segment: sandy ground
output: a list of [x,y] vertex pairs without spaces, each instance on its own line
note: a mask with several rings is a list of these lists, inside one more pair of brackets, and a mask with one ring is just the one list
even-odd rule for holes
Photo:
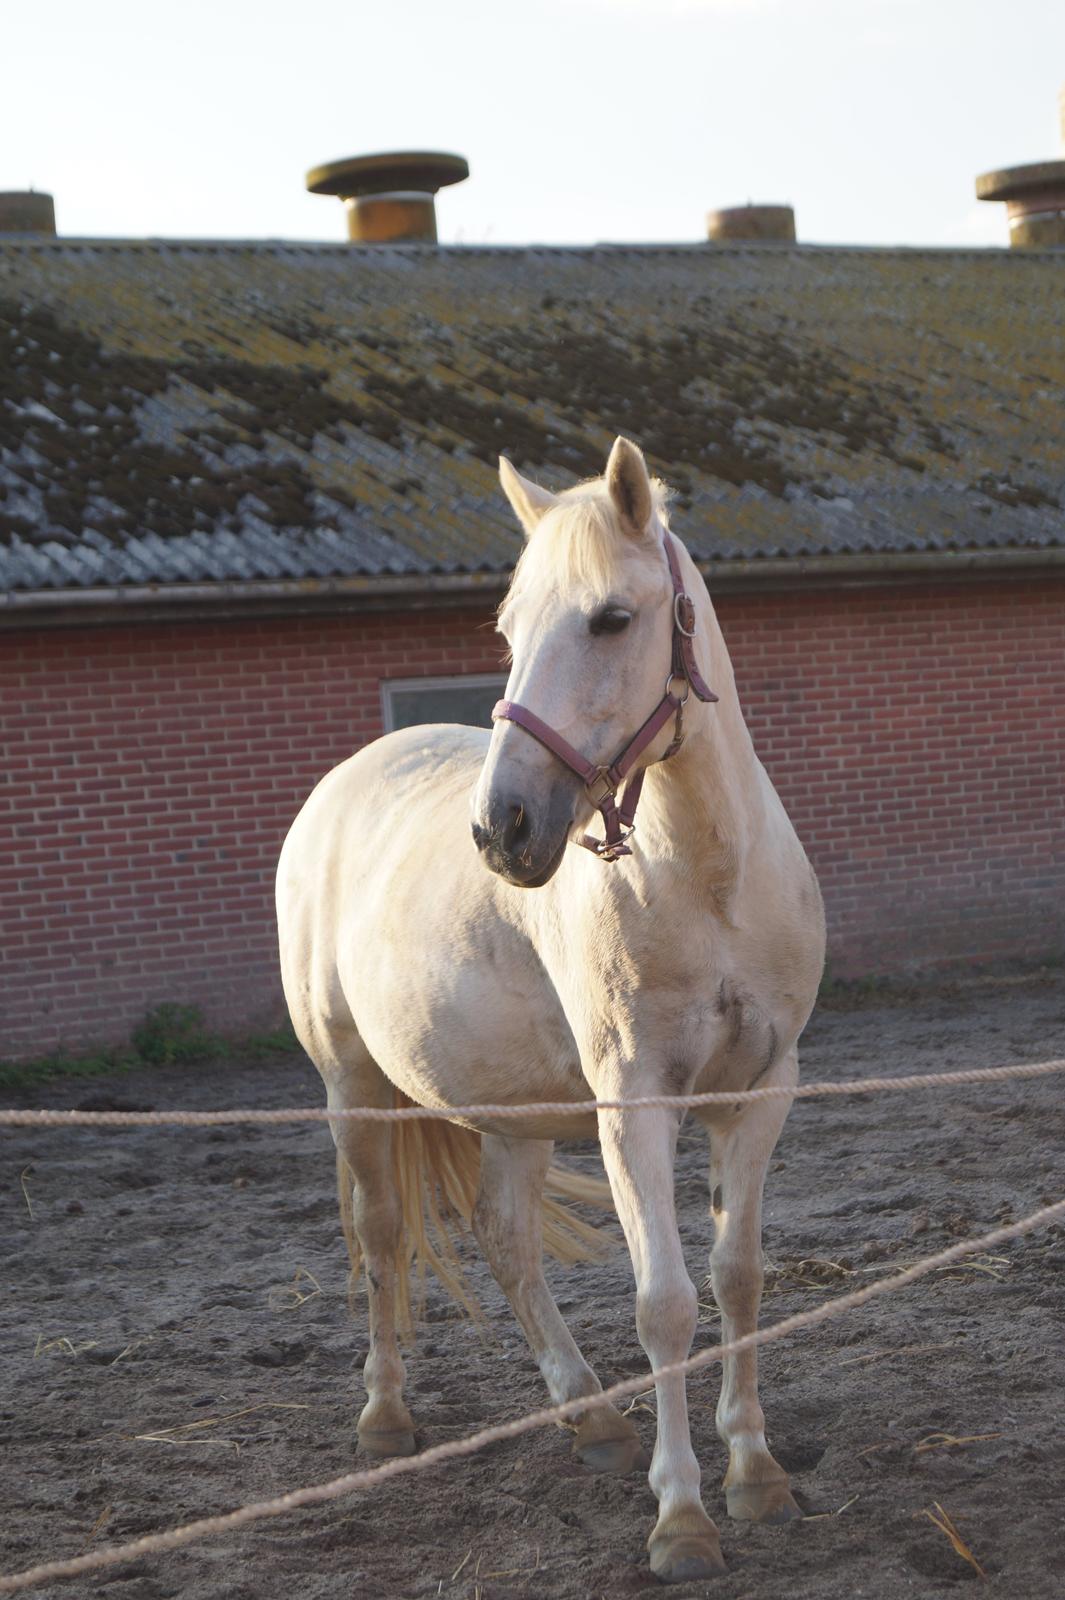
[[[3,1571],[140,1534],[351,1470],[366,1321],[348,1316],[327,1131],[311,1126],[260,1130],[3,1133],[2,1347]],[[723,1600],[944,1594],[979,1579],[922,1511],[941,1504],[989,1575],[983,1592],[1030,1600],[1063,1593],[1065,1229],[1054,1227],[767,1351],[761,1388],[772,1444],[808,1517],[783,1529],[734,1525],[724,1515],[713,1372],[691,1380],[694,1446],[704,1467],[704,1500],[721,1527],[729,1575],[671,1591]],[[660,1592],[645,1563],[654,1505],[644,1477],[596,1478],[568,1456],[569,1436],[552,1429],[324,1508],[40,1592],[128,1600],[259,1600],[441,1595],[450,1600],[570,1600]],[[766,1323],[1064,1195],[1062,1080],[808,1104],[794,1108],[768,1179],[765,1248],[770,1267]],[[805,1077],[932,1071],[1061,1055],[1065,1026],[1065,981],[1044,978],[818,1014],[806,1035]],[[409,1399],[425,1446],[540,1405],[541,1382],[503,1300],[477,1262],[471,1269],[491,1322],[487,1339],[431,1290],[417,1350],[409,1361]],[[103,1108],[318,1104],[318,1079],[304,1060],[267,1066],[159,1071],[91,1085],[55,1083],[11,1102]],[[563,1312],[604,1382],[641,1372],[628,1266],[620,1251],[603,1266],[551,1270]],[[677,1190],[690,1271],[703,1284],[708,1235],[704,1145],[695,1128],[683,1131]],[[653,1435],[653,1399],[634,1413],[649,1442]],[[714,1314],[706,1291],[701,1342],[714,1339]]]

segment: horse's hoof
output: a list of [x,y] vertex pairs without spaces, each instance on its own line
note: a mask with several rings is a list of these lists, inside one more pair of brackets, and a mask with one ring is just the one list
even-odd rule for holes
[[760,1484],[725,1486],[726,1505],[729,1516],[735,1520],[756,1522],[766,1524],[780,1524],[800,1518],[802,1514],[790,1491],[786,1480]]
[[417,1449],[414,1432],[410,1430],[361,1429],[357,1434],[359,1448],[369,1456],[380,1457],[409,1456],[415,1454]]
[[575,1457],[595,1472],[622,1475],[638,1470],[648,1471],[651,1460],[630,1420],[610,1407],[597,1407],[586,1412],[575,1429],[572,1448]]
[[635,1471],[647,1471],[650,1467],[650,1455],[638,1438],[624,1437],[613,1440],[603,1440],[576,1447],[574,1453],[579,1461],[596,1473],[616,1475],[625,1475]]
[[652,1541],[650,1548],[650,1566],[655,1578],[664,1583],[680,1583],[713,1578],[727,1571],[716,1534],[666,1536]]

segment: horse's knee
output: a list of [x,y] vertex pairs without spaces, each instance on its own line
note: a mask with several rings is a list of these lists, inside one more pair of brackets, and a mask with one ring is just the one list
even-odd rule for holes
[[685,1275],[642,1288],[637,1292],[636,1315],[637,1331],[642,1345],[649,1354],[656,1349],[663,1352],[662,1359],[670,1359],[673,1351],[678,1349],[686,1353],[694,1336],[697,1318],[697,1293],[690,1279]]

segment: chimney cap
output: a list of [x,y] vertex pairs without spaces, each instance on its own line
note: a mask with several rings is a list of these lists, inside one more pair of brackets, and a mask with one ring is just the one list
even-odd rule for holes
[[338,196],[344,199],[407,191],[434,195],[440,188],[468,179],[469,167],[465,157],[443,152],[387,152],[337,160],[311,169],[306,175],[306,187],[311,193]]
[[1032,190],[1041,190],[1050,184],[1057,185],[1065,182],[1065,159],[1057,159],[987,172],[976,177],[976,195],[978,199],[988,201],[1004,201],[1020,197]]

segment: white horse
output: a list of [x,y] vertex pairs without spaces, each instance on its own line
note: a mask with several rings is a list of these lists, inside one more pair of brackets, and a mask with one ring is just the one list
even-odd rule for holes
[[[279,863],[277,893],[283,978],[295,1030],[324,1078],[330,1107],[578,1101],[795,1084],[798,1038],[812,1008],[824,958],[823,912],[814,873],[753,747],[739,707],[728,655],[702,577],[665,522],[664,497],[635,445],[618,438],[603,477],[554,496],[501,462],[501,483],[529,539],[499,619],[513,665],[492,733],[456,726],[416,727],[384,737],[333,770],[316,788],[291,829]],[[696,1330],[697,1294],[686,1270],[675,1216],[673,1166],[680,1114],[647,1109],[511,1121],[332,1124],[352,1258],[366,1261],[371,1329],[359,1443],[373,1454],[414,1451],[398,1343],[409,1260],[416,1247],[454,1284],[454,1269],[425,1233],[423,1204],[437,1195],[466,1216],[522,1327],[556,1403],[596,1393],[600,1387],[565,1325],[542,1275],[543,1193],[554,1138],[597,1136],[635,1273],[637,1333],[654,1369],[686,1358]],[[784,1097],[700,1114],[709,1134],[714,1241],[710,1268],[726,1341],[755,1329],[762,1289],[761,1206],[764,1173],[791,1101]],[[706,1576],[723,1568],[718,1532],[703,1506],[682,1376],[657,1384],[657,1440],[648,1477],[660,1511],[649,1541],[651,1569],[666,1582]],[[725,1360],[716,1427],[727,1446],[726,1509],[735,1518],[780,1522],[798,1514],[785,1473],[767,1449],[753,1349]],[[573,1449],[594,1468],[626,1471],[641,1459],[633,1427],[613,1407],[581,1415]],[[645,775],[637,834],[627,847],[613,796],[624,765]],[[612,844],[577,849],[599,806]],[[548,1216],[555,1246],[574,1253],[555,1205]]]

